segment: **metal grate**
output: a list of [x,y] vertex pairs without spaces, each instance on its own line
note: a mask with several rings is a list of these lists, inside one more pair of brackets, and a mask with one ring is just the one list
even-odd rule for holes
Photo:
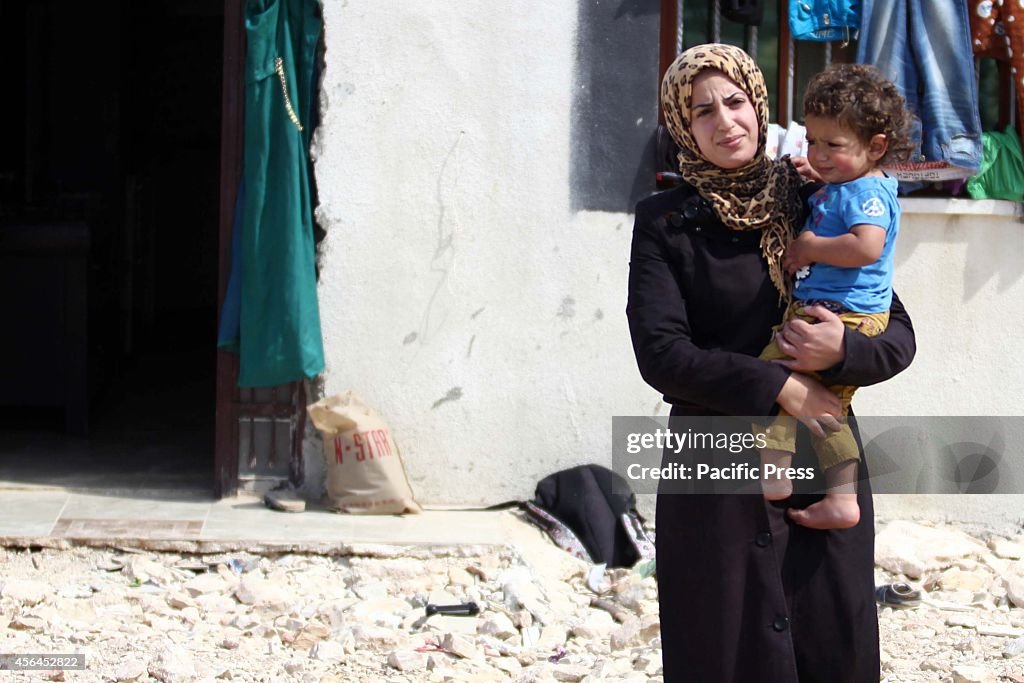
[[269,479],[287,479],[297,484],[302,482],[302,441],[305,428],[305,393],[303,381],[270,388],[242,388],[238,390],[238,399],[234,404],[237,420],[238,437],[239,477],[242,482]]
[[735,23],[723,15],[721,0],[704,3],[687,2],[683,0],[661,0],[661,16],[663,21],[660,77],[674,58],[688,47],[704,42],[723,42],[739,45],[756,58],[765,73],[770,93],[770,107],[778,123],[785,126],[794,118],[794,103],[798,102],[808,79],[833,61],[853,61],[855,53],[855,42],[841,48],[830,43],[813,43],[792,41],[787,18],[788,0],[783,0],[765,5],[762,27]]

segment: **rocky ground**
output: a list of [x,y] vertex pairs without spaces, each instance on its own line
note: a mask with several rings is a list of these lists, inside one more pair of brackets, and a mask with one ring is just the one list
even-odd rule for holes
[[[659,681],[661,650],[654,580],[631,570],[596,571],[556,549],[526,553],[518,546],[499,551],[372,557],[194,555],[88,548],[55,549],[0,549],[0,653],[85,653],[86,671],[4,672],[2,680],[135,681],[312,681]],[[915,609],[879,609],[884,681],[1024,682],[1024,536],[1009,537],[893,521],[878,534],[877,583],[906,580],[923,589],[924,603]],[[451,604],[474,600],[483,610],[477,616],[425,616],[426,604]]]

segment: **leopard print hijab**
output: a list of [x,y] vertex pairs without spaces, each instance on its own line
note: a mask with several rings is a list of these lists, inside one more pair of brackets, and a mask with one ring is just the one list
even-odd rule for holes
[[[798,192],[803,180],[788,159],[771,160],[765,154],[769,113],[766,87],[763,75],[753,60],[740,48],[724,44],[707,44],[691,48],[682,53],[667,70],[661,85],[661,100],[668,129],[680,150],[678,160],[682,177],[711,203],[726,228],[739,231],[762,230],[761,248],[768,265],[770,278],[782,297],[790,299],[789,285],[781,264],[783,254],[797,230],[801,215],[801,200]],[[718,69],[745,91],[754,107],[760,126],[759,144],[752,161],[739,169],[722,169],[703,157],[691,130],[692,83],[704,69]]]

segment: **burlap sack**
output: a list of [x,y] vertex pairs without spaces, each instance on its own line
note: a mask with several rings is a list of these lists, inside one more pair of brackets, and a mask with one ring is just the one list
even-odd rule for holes
[[323,441],[326,467],[327,504],[331,509],[344,512],[367,514],[399,514],[407,512],[417,513],[422,510],[413,497],[400,455],[385,421],[350,390],[344,394],[329,397],[308,406],[308,412],[315,426],[320,430]]

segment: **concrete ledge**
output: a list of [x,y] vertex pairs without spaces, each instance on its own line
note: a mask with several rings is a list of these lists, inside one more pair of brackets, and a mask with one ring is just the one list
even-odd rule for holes
[[979,200],[956,198],[926,197],[902,197],[900,202],[905,214],[981,215],[993,217],[1009,217],[1024,221],[1024,204],[1001,200]]

